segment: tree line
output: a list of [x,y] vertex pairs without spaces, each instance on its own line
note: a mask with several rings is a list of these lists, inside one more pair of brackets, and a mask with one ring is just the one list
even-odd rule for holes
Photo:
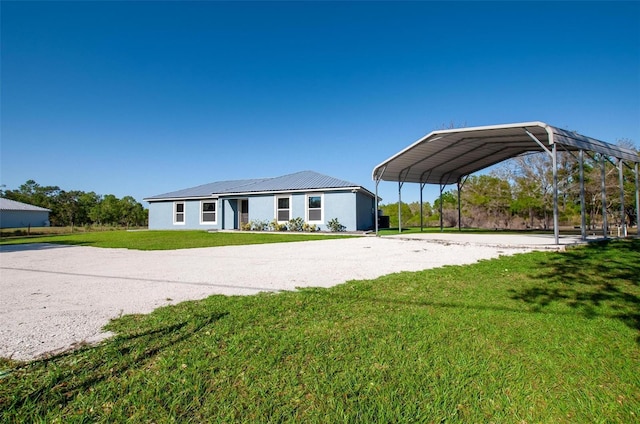
[[33,180],[29,180],[16,190],[6,190],[0,191],[1,197],[45,208],[50,209],[50,222],[52,226],[85,226],[90,225],[131,227],[148,225],[148,210],[131,196],[126,196],[120,199],[111,194],[102,196],[93,192],[87,192],[75,190],[69,191],[62,190],[57,186],[42,186]]
[[[553,227],[553,171],[551,158],[545,153],[537,153],[518,157],[505,162],[486,174],[469,176],[463,183],[460,194],[461,200],[461,223],[463,227],[513,229],[547,229]],[[586,156],[583,164],[586,219],[587,229],[603,228],[603,209],[609,226],[636,225],[635,175],[632,164],[623,167],[624,204],[621,205],[618,162],[597,154]],[[579,226],[581,222],[579,162],[576,157],[567,152],[558,152],[558,193],[559,221],[561,226]],[[458,190],[454,189],[442,193],[442,217],[444,225],[449,227],[458,226]],[[401,204],[402,226],[420,226],[420,206],[418,202]],[[423,205],[422,220],[425,226],[438,226],[440,219],[440,197],[431,204],[427,201]],[[384,215],[390,216],[390,227],[398,227],[398,203],[380,205]],[[602,163],[604,159],[604,186],[606,197],[603,208],[602,189]],[[629,149],[633,146],[627,139],[617,143]],[[624,205],[624,223],[621,219],[620,207]]]

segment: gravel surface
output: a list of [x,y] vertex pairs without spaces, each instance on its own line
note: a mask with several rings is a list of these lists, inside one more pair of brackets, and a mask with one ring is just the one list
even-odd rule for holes
[[0,357],[25,360],[63,351],[82,343],[99,341],[110,335],[100,330],[110,320],[124,314],[147,313],[161,306],[206,297],[213,294],[236,295],[249,295],[264,291],[294,290],[298,287],[328,287],[356,279],[369,279],[396,272],[421,270],[445,265],[466,264],[486,259],[533,250],[533,246],[508,247],[477,244],[461,244],[388,238],[359,237],[357,238],[256,245],[189,249],[168,251],[143,251],[43,244],[0,246]]

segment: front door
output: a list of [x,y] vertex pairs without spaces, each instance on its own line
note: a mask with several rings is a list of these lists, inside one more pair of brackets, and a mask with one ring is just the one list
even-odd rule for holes
[[241,199],[239,200],[240,204],[239,226],[242,229],[242,225],[248,223],[249,221],[249,210],[248,199]]

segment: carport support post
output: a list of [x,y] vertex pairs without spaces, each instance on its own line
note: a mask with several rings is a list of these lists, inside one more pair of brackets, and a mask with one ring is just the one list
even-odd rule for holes
[[422,233],[423,229],[423,193],[424,183],[420,182],[419,184],[420,190],[420,230]]
[[624,164],[622,159],[619,159],[618,162],[619,177],[620,191],[620,209],[621,229],[620,227],[621,232],[619,235],[626,238],[626,226],[625,217],[624,194],[624,185],[623,187],[624,182],[623,169]]
[[579,152],[579,167],[580,189],[581,217],[581,238],[584,242],[587,238],[586,233],[586,224],[585,201],[584,174],[584,168],[583,164],[584,160],[584,151],[581,149]]
[[461,230],[461,189],[462,187],[460,179],[457,181],[458,207],[458,228],[460,232]]
[[398,180],[398,195],[399,193],[398,202],[398,228],[400,234],[402,230],[401,205],[402,203],[401,198],[401,194],[402,182]]
[[553,204],[554,226],[554,234],[555,244],[559,246],[559,230],[558,207],[558,187],[557,164],[557,144],[553,140],[553,134],[548,128],[549,142],[552,146],[552,150],[550,152],[546,146],[535,137],[532,133],[525,129],[525,133],[532,139],[546,152],[552,157],[553,187]]
[[378,193],[378,189],[379,181],[377,178],[375,181],[375,210],[374,214],[375,228],[375,232],[376,236],[378,236],[379,230],[379,217],[378,210],[379,206]]
[[443,198],[442,196],[445,185],[440,184],[440,194],[439,198],[440,200],[439,204],[440,224],[440,231],[443,232]]
[[553,202],[554,224],[554,234],[555,244],[559,246],[559,228],[558,205],[558,186],[557,163],[557,144],[553,142],[552,149],[553,175]]
[[639,166],[637,161],[635,164],[635,187],[636,191],[635,195],[636,199],[636,221],[637,233],[639,237],[640,235],[640,197],[639,174]]
[[606,185],[605,180],[606,174],[605,165],[606,167],[604,155],[601,155],[601,193],[602,203],[603,225],[603,234],[604,238],[608,238],[608,227],[607,216],[606,195]]

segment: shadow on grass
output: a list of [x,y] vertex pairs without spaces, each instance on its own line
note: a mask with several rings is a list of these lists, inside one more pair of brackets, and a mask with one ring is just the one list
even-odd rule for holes
[[10,244],[0,245],[0,252],[12,253],[13,252],[34,251],[49,250],[59,248],[69,247],[75,245],[84,245],[88,243],[74,243],[56,242],[52,243],[44,242],[40,242],[38,243]]
[[[29,363],[22,367],[34,380],[32,385],[26,384],[31,390],[12,399],[9,403],[4,405],[0,402],[1,409],[10,410],[18,410],[28,403],[36,403],[38,412],[43,414],[54,408],[60,408],[73,400],[76,395],[83,393],[100,383],[109,380],[119,380],[131,370],[145,366],[165,349],[187,340],[205,327],[226,316],[228,312],[204,316],[192,316],[186,321],[136,334],[121,335],[96,346],[85,347],[80,349]],[[16,369],[14,378],[20,378],[20,369]],[[71,365],[66,361],[72,361]]]
[[[539,282],[535,286],[511,290],[512,298],[534,306],[538,311],[554,303],[562,303],[581,312],[585,317],[593,317],[603,315],[612,316],[620,320],[633,329],[640,331],[640,238],[615,241],[603,241],[589,244],[581,248],[569,250],[563,253],[549,256],[539,264],[540,273],[532,277]],[[640,345],[640,335],[635,339]]]

